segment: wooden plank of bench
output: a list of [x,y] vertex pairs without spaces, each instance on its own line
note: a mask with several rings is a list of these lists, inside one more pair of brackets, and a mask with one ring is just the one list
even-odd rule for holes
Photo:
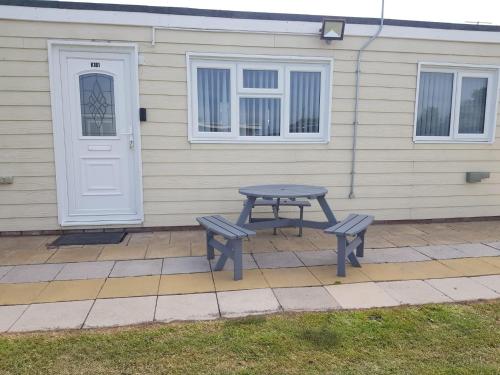
[[242,232],[247,236],[257,235],[254,231],[241,227],[229,221],[223,217],[219,215],[215,215],[211,218],[217,219],[221,224],[222,225],[226,225],[229,227],[236,229],[240,232]]
[[367,215],[364,219],[352,227],[347,231],[346,230],[346,234],[350,235],[354,235],[359,233],[366,229],[373,221],[375,219],[371,216]]
[[204,226],[207,231],[213,232],[217,234],[222,236],[227,239],[236,239],[239,237],[238,234],[231,231],[222,226],[217,223],[212,222],[209,217],[200,217],[202,218],[197,218],[197,221],[203,226]]
[[350,215],[348,218],[335,226],[324,230],[328,233],[342,234],[349,235],[355,235],[361,232],[367,228],[374,220],[373,216],[367,215]]
[[346,232],[347,231],[360,222],[366,217],[366,215],[350,214],[348,217],[339,223],[325,230],[325,232],[330,233],[341,234],[345,234]]
[[255,232],[238,226],[226,220],[222,217],[217,215],[218,216],[209,216],[201,217],[197,218],[197,221],[208,230],[220,235],[228,239],[237,239],[247,237],[251,235],[255,235]]
[[[303,207],[308,207],[312,204],[308,201],[300,200],[298,201],[286,200],[284,201],[280,201],[280,206],[284,206]],[[254,204],[255,207],[260,206],[276,206],[278,205],[277,201],[273,200],[267,200],[261,199],[256,201]]]

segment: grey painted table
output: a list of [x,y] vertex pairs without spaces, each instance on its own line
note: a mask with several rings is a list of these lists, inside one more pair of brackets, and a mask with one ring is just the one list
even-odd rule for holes
[[263,185],[244,187],[239,190],[240,194],[245,195],[247,199],[242,211],[236,224],[249,229],[260,229],[286,227],[299,227],[299,219],[289,219],[285,218],[271,219],[263,219],[250,223],[248,222],[250,213],[257,198],[272,199],[287,199],[304,198],[309,200],[316,199],[326,217],[326,221],[316,221],[304,220],[302,226],[311,228],[324,229],[337,223],[335,216],[328,204],[325,198],[328,191],[326,188],[318,186],[283,184],[278,185]]

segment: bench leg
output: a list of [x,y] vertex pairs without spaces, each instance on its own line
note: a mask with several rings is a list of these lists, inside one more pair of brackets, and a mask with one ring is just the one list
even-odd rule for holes
[[[278,208],[276,205],[273,205],[272,208],[274,216],[275,219],[279,219],[279,215]],[[273,228],[273,234],[276,235],[277,235],[277,228]]]
[[233,254],[234,274],[234,279],[235,281],[243,279],[242,278],[243,267],[242,264],[242,240],[240,239],[241,240],[234,241],[232,246],[233,250]]
[[367,231],[362,231],[358,236],[361,240],[361,244],[357,247],[356,252],[356,256],[359,257],[363,257],[364,255],[364,250],[365,232]]
[[212,232],[208,231],[206,233],[207,257],[208,260],[214,259],[215,255],[214,253],[214,249],[209,243],[212,238],[213,240],[214,235]]
[[214,268],[214,271],[221,271],[223,268],[228,258],[224,253],[221,253],[220,257],[216,264]]
[[338,235],[337,238],[337,244],[338,242],[337,251],[337,276],[341,277],[345,277],[346,275],[346,271],[345,267],[346,257],[345,253],[347,245],[347,240],[345,236],[342,236]]
[[353,267],[361,267],[361,266],[357,258],[353,252],[351,252],[348,256],[348,258],[350,262]]
[[299,237],[302,237],[303,227],[303,208],[304,207],[300,206],[300,210],[299,223]]

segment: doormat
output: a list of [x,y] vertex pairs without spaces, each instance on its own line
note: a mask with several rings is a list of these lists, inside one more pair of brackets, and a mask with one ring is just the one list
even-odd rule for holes
[[64,234],[60,236],[48,246],[53,247],[75,245],[89,245],[112,244],[118,244],[123,240],[127,233],[125,232],[99,232],[95,233],[86,233]]

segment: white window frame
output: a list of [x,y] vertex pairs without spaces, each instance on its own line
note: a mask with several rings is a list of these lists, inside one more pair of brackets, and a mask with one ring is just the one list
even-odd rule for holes
[[230,139],[235,137],[236,131],[232,125],[230,132],[203,132],[199,130],[198,121],[198,115],[197,108],[198,110],[197,79],[197,68],[230,69],[230,95],[231,108],[230,119],[231,125],[238,114],[233,104],[237,99],[235,90],[236,78],[236,73],[235,69],[236,65],[232,63],[212,61],[194,61],[191,66],[190,72],[191,71],[194,96],[193,94],[190,101],[196,110],[193,114],[195,123],[197,124],[192,130],[193,137],[207,139]]
[[[498,102],[499,80],[500,67],[488,65],[457,64],[447,63],[419,62],[418,65],[414,117],[414,130],[413,139],[414,143],[493,143],[495,138]],[[417,136],[417,126],[420,76],[422,72],[452,73],[454,77],[453,81],[451,111],[450,122],[450,131],[449,136]],[[485,112],[484,134],[471,134],[459,133],[460,100],[461,94],[461,85],[463,77],[471,77],[488,78],[487,94]]]
[[[327,106],[325,95],[323,94],[324,90],[322,89],[320,93],[320,112],[319,133],[294,133],[290,132],[290,100],[286,101],[285,110],[285,137],[293,139],[302,139],[307,138],[311,139],[316,138],[321,138],[322,134],[321,124],[325,122],[328,115],[323,109]],[[291,72],[320,72],[322,75],[326,74],[325,67],[312,67],[306,64],[294,64],[286,67],[285,82],[286,80],[286,91],[290,93],[290,88],[291,82],[290,81]]]
[[[187,52],[186,57],[188,72],[187,82],[188,86],[188,140],[192,143],[328,143],[330,139],[333,59],[322,57],[314,57],[224,54],[200,53]],[[231,68],[231,132],[221,133],[200,132],[198,126],[197,77],[196,70],[199,67]],[[289,133],[289,77],[290,71],[321,71],[320,120],[320,133]],[[281,98],[280,136],[240,136],[239,98]],[[272,70],[278,70],[278,89],[247,88],[243,88],[243,69]]]

